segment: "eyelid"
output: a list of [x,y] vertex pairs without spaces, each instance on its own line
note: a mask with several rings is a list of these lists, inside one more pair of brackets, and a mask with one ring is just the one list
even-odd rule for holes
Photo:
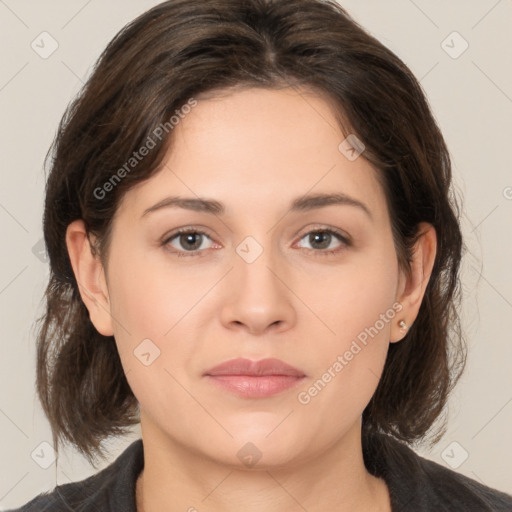
[[209,229],[201,225],[187,225],[182,227],[176,228],[165,234],[161,239],[161,243],[166,243],[170,240],[178,235],[191,232],[193,233],[197,233],[205,235],[212,239],[213,239],[213,235],[211,234]]
[[301,240],[304,236],[313,232],[329,232],[338,235],[346,244],[352,245],[353,241],[352,237],[345,231],[338,228],[332,226],[319,224],[319,225],[308,226],[302,235],[299,236]]

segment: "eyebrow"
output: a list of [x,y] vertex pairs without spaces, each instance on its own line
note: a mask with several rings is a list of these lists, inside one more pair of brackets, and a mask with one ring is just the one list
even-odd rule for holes
[[[332,205],[344,205],[356,207],[367,214],[372,219],[372,215],[368,207],[360,201],[345,194],[339,193],[332,194],[318,193],[299,197],[292,201],[288,212],[300,212],[309,211]],[[154,205],[146,209],[142,215],[143,217],[152,212],[165,208],[173,207],[219,215],[223,215],[226,210],[224,205],[220,202],[215,200],[200,198],[188,198],[176,196],[172,196],[163,199]]]

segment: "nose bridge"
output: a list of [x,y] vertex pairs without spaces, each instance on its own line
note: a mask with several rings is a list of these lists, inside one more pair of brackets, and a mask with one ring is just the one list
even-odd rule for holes
[[257,244],[251,236],[252,241],[249,239],[239,246],[239,251],[237,251],[242,261],[239,264],[242,275],[249,279],[257,277],[259,279],[265,279],[273,275],[268,269],[275,266],[276,255],[271,243],[268,241],[263,245]]
[[242,323],[252,332],[261,331],[273,324],[290,325],[295,317],[290,292],[282,281],[286,282],[286,265],[282,264],[271,235],[262,235],[257,235],[261,242],[255,236],[249,235],[242,240],[235,248],[234,267],[229,279],[229,290],[223,309],[223,321],[229,324]]
[[259,235],[257,240],[253,235],[249,235],[237,245],[235,251],[236,253],[234,275],[235,285],[242,298],[248,292],[254,301],[261,300],[275,300],[276,296],[283,294],[282,285],[276,275],[276,267],[283,266],[277,264],[278,256],[272,242],[272,235]]

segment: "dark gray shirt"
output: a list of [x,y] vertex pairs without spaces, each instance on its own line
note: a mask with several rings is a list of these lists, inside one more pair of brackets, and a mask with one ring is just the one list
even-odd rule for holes
[[[406,445],[388,436],[378,434],[368,438],[363,445],[363,453],[365,464],[369,472],[384,479],[388,485],[393,512],[492,512],[503,511],[512,512],[512,495],[495,490],[418,455]],[[141,438],[128,446],[114,462],[91,477],[78,482],[59,485],[51,492],[39,495],[23,506],[9,512],[136,512],[135,495],[135,483],[144,465],[143,444]],[[205,508],[198,505],[198,510]]]

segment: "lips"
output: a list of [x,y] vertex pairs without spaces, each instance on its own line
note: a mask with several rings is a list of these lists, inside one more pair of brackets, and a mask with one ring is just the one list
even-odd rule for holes
[[302,371],[289,365],[278,359],[273,358],[265,359],[258,361],[253,361],[243,358],[239,358],[224,362],[206,371],[204,375],[217,376],[224,376],[228,375],[237,376],[270,376],[275,375],[297,377],[303,377],[306,375]]
[[252,361],[248,359],[240,358],[224,362],[206,371],[203,376],[224,391],[246,398],[266,398],[298,386],[306,377],[304,372],[277,359],[271,358],[258,361]]

